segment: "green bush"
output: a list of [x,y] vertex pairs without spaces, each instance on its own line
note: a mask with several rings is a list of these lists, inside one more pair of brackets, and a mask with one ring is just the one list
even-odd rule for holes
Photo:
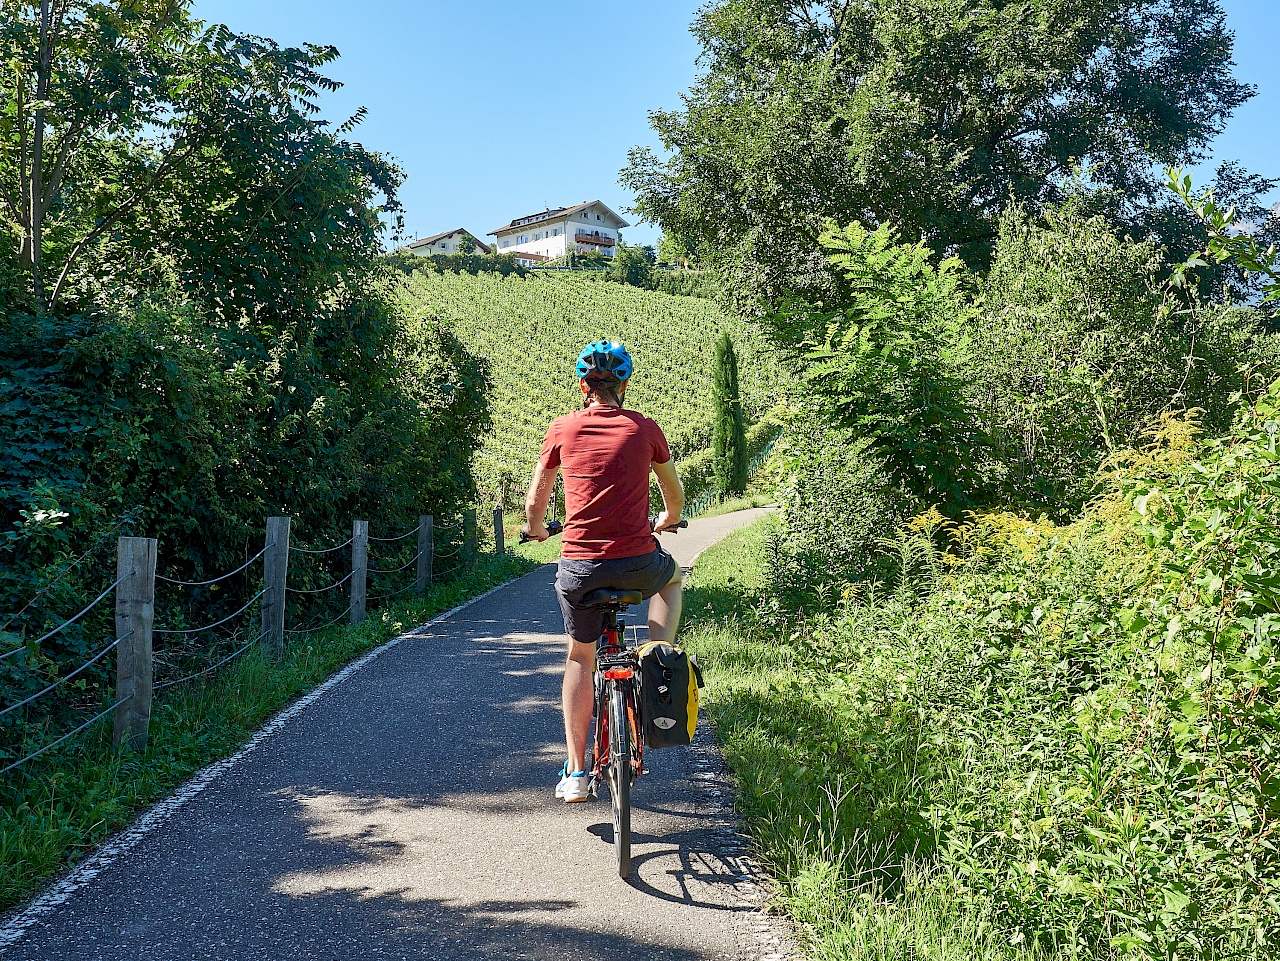
[[966,329],[973,310],[967,287],[971,280],[958,260],[950,259],[935,267],[931,250],[923,244],[899,244],[892,230],[883,226],[871,232],[856,223],[842,229],[829,223],[819,239],[840,292],[833,304],[794,302],[767,321],[771,333],[790,361],[804,390],[803,404],[807,415],[867,439],[889,471],[914,497],[943,504],[949,514],[982,502],[981,441],[975,417],[964,397],[964,366],[967,359]]
[[890,556],[884,541],[905,519],[916,512],[912,498],[887,468],[870,441],[846,430],[829,429],[811,423],[793,425],[785,436],[786,478],[778,492],[785,534],[770,565],[770,582],[777,596],[794,601],[828,590],[839,591],[846,583],[883,579],[890,569]]
[[512,254],[480,254],[476,253],[434,254],[424,257],[401,248],[383,256],[383,263],[389,268],[404,276],[411,276],[416,272],[467,274],[493,273],[502,276],[527,276],[528,269],[520,265]]
[[[1221,439],[1199,444],[1193,420],[1167,415],[1147,448],[1114,458],[1108,490],[1073,524],[1061,527],[1002,513],[981,514],[948,530],[953,552],[940,555],[931,536],[943,518],[936,512],[899,532],[905,577],[892,590],[854,596],[823,614],[792,611],[780,632],[772,618],[696,626],[688,641],[712,671],[717,720],[759,837],[784,880],[783,896],[829,950],[886,920],[914,945],[914,954],[867,949],[866,957],[945,956],[940,943],[974,930],[995,932],[994,957],[1262,959],[1280,948],[1280,855],[1271,839],[1280,787],[1276,734],[1280,729],[1280,576],[1275,563],[1280,487],[1273,446],[1280,426],[1280,382]],[[964,905],[940,931],[903,925],[927,905],[936,924],[939,903]],[[769,599],[768,539],[757,547],[755,595]]]
[[1275,376],[1274,347],[1265,345],[1250,311],[1200,307],[1178,312],[1157,278],[1165,268],[1157,246],[1118,238],[1104,219],[1083,217],[1070,207],[1050,213],[1038,224],[1014,206],[1002,216],[994,266],[982,286],[982,305],[973,327],[969,369],[971,408],[979,412],[1003,483],[1002,500],[1066,518],[1087,499],[1095,472],[1107,454],[1135,443],[1146,422],[1170,406],[1203,409],[1207,430],[1224,431],[1230,424],[1229,396],[1246,385],[1240,368],[1261,365],[1264,382]]

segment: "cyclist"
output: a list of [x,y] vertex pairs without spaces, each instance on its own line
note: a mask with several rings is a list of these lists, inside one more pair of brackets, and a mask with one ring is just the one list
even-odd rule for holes
[[[527,535],[542,542],[549,536],[543,522],[558,470],[563,472],[566,514],[556,590],[570,644],[561,694],[568,756],[555,795],[567,802],[586,801],[588,785],[585,758],[593,705],[593,675],[597,641],[603,629],[603,612],[580,605],[586,592],[600,588],[637,590],[650,599],[648,621],[650,640],[674,641],[682,609],[682,570],[652,534],[678,525],[685,497],[664,434],[655,421],[622,407],[633,370],[632,359],[622,344],[603,340],[588,345],[578,357],[576,369],[584,399],[584,408],[555,419],[547,432],[526,499]],[[649,513],[649,471],[655,473],[665,507],[651,528]]]

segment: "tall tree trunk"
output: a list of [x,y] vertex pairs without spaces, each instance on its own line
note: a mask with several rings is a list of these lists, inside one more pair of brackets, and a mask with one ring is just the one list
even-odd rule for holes
[[47,309],[42,272],[42,231],[45,212],[43,180],[43,154],[46,110],[43,105],[48,98],[52,63],[52,14],[50,0],[41,0],[40,47],[33,129],[28,205],[30,217],[30,265],[33,295],[37,309],[42,312]]

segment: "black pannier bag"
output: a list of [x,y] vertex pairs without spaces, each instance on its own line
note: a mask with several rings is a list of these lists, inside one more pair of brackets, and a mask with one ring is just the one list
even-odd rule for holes
[[698,689],[703,686],[703,679],[695,659],[681,648],[665,642],[650,642],[639,650],[640,704],[643,743],[647,747],[653,749],[690,744],[695,731],[699,706]]

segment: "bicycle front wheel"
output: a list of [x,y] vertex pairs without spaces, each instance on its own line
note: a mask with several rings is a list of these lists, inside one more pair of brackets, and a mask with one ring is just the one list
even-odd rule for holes
[[625,880],[629,877],[631,865],[631,812],[630,808],[631,766],[630,728],[626,706],[626,695],[621,685],[615,682],[610,684],[609,710],[609,740],[610,760],[609,779],[613,813],[615,860],[619,876]]

